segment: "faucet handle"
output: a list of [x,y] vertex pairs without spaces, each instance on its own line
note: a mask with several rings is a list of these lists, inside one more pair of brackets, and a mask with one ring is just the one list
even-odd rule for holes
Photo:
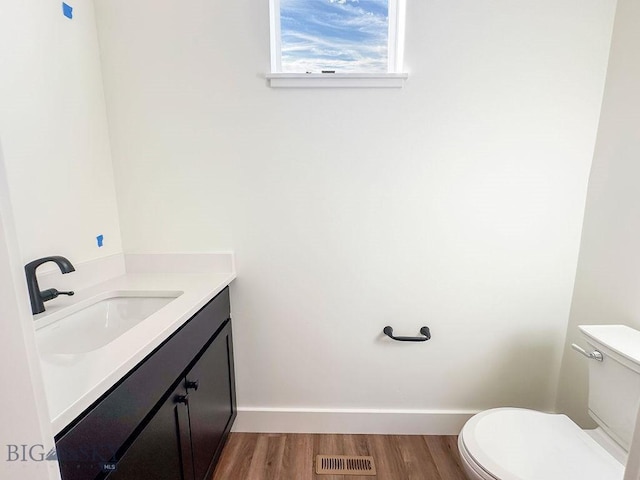
[[40,292],[40,295],[44,303],[45,302],[51,300],[58,297],[60,295],[65,295],[70,296],[74,295],[75,291],[58,291],[57,289],[53,288],[51,289],[44,290]]

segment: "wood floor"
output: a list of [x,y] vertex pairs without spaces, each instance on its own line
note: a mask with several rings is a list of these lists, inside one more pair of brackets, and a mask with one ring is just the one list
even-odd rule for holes
[[[456,436],[382,435],[287,434],[269,434],[231,433],[220,459],[212,480],[400,480],[468,480],[463,472],[458,453]],[[370,455],[374,457],[378,476],[354,476],[316,475],[314,461],[317,454],[340,455]]]

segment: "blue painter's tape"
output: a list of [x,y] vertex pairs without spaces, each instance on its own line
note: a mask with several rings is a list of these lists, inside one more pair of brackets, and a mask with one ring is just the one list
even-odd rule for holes
[[72,19],[73,15],[73,7],[63,2],[62,3],[62,8],[64,16],[70,19]]
[[99,247],[103,247],[104,236],[101,234],[96,237],[97,242],[97,246]]

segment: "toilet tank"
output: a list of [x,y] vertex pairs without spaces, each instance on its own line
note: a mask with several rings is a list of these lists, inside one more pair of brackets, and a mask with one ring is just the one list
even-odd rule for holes
[[590,347],[590,351],[594,349],[603,353],[603,361],[588,360],[589,370],[589,413],[602,429],[628,452],[630,446],[640,403],[640,332],[624,325],[590,325],[588,326],[578,326]]

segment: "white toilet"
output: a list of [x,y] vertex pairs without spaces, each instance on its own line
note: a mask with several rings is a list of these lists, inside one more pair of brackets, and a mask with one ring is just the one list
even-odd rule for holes
[[463,465],[470,480],[622,480],[640,401],[640,332],[622,325],[579,326],[592,350],[589,354],[574,344],[575,349],[589,357],[589,414],[600,426],[594,430],[583,430],[566,416],[516,408],[498,408],[485,411],[474,416],[465,424],[458,438],[458,445]]

